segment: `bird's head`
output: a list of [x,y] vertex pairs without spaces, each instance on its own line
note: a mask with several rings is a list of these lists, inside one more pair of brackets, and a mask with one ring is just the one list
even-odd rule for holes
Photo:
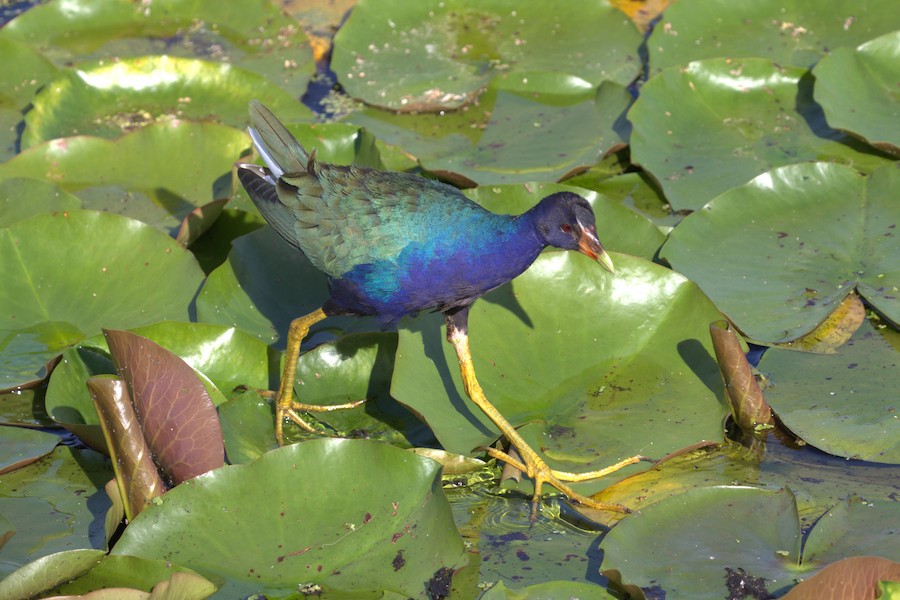
[[598,240],[594,214],[590,205],[583,197],[571,192],[558,192],[545,197],[535,208],[535,223],[538,233],[546,244],[558,248],[578,251],[597,261],[610,272],[615,272],[612,261]]

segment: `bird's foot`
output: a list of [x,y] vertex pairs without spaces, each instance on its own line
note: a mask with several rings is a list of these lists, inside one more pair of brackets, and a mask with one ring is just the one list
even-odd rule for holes
[[327,405],[316,405],[296,402],[289,398],[287,403],[282,402],[277,393],[269,391],[261,392],[264,397],[274,398],[276,411],[275,424],[275,436],[279,446],[284,446],[284,421],[288,419],[305,431],[309,433],[321,434],[326,433],[320,428],[315,427],[308,421],[302,417],[300,413],[315,412],[328,412],[355,408],[365,403],[366,399],[359,400],[341,404]]
[[502,451],[495,448],[484,448],[490,456],[501,460],[518,469],[534,480],[535,491],[532,500],[532,507],[530,519],[533,523],[537,518],[539,502],[542,494],[543,484],[548,484],[563,493],[570,500],[590,508],[627,514],[631,513],[630,509],[620,504],[600,502],[577,492],[565,483],[587,481],[603,477],[624,467],[645,460],[651,460],[646,457],[638,455],[627,458],[603,469],[581,473],[573,473],[551,469],[541,457],[536,454],[531,448],[527,447],[518,449],[522,456],[522,460],[517,459]]

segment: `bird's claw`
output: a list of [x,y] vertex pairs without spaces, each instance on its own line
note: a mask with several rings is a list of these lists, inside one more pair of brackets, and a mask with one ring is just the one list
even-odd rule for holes
[[573,482],[586,481],[602,477],[629,465],[648,458],[639,455],[630,457],[603,469],[582,473],[574,473],[552,470],[547,463],[530,448],[519,450],[525,458],[521,460],[495,448],[483,448],[489,455],[505,462],[523,472],[534,481],[534,487],[535,491],[532,499],[531,522],[536,522],[539,504],[545,482],[555,488],[566,496],[569,500],[594,509],[629,514],[633,511],[621,504],[600,502],[577,492],[564,482]]
[[299,412],[328,412],[337,410],[350,409],[357,407],[366,402],[366,399],[340,404],[330,405],[315,405],[302,403],[291,401],[289,407],[282,406],[282,403],[276,401],[276,439],[279,446],[284,445],[284,440],[283,425],[286,418],[308,433],[319,434],[327,433],[311,425],[307,420],[300,416]]

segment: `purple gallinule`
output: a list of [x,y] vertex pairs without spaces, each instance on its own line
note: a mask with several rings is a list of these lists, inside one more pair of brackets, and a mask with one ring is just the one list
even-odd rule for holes
[[521,457],[521,461],[495,448],[485,449],[491,455],[517,467],[534,480],[533,520],[544,482],[554,486],[571,499],[594,508],[626,512],[621,505],[599,503],[574,491],[564,483],[598,478],[641,459],[635,456],[603,470],[580,474],[552,470],[487,399],[475,376],[468,340],[467,319],[470,305],[485,293],[509,281],[527,269],[546,246],[580,251],[614,273],[612,262],[598,240],[592,208],[583,197],[566,191],[546,196],[534,207],[520,216],[494,214],[475,204],[453,187],[415,175],[351,166],[337,166],[318,162],[261,103],[251,101],[251,140],[269,168],[243,163],[237,165],[238,178],[270,226],[328,276],[329,298],[321,308],[290,323],[284,370],[276,400],[276,438],[282,445],[284,416],[310,430],[296,411],[312,408],[293,402],[293,385],[301,343],[312,325],[332,315],[372,316],[388,324],[420,311],[441,311],[446,317],[448,340],[456,350],[467,396],[493,421]]

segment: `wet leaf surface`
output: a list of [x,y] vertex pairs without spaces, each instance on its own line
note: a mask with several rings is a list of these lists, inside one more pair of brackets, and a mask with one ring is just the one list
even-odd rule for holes
[[6,576],[18,567],[46,555],[66,550],[93,548],[105,548],[104,516],[110,504],[102,487],[112,476],[112,471],[106,458],[90,450],[80,450],[59,446],[47,456],[25,467],[4,475],[0,481],[0,511],[15,528],[17,534],[3,546],[3,559],[0,563],[0,574]]
[[[271,452],[247,465],[225,467],[194,479],[170,491],[159,505],[148,508],[127,528],[113,554],[165,559],[227,580],[222,592],[233,596],[254,591],[273,594],[295,589],[298,572],[306,582],[320,584],[324,589],[351,592],[385,590],[413,597],[424,597],[424,585],[440,567],[456,568],[464,563],[462,545],[451,517],[448,503],[440,491],[437,463],[375,441],[311,440]],[[238,545],[246,550],[238,555],[231,550]]]
[[792,431],[808,443],[834,455],[876,462],[897,464],[900,460],[900,425],[897,418],[896,371],[900,352],[897,347],[900,336],[892,328],[876,328],[867,320],[852,338],[832,355],[811,355],[788,350],[770,349],[760,362],[760,369],[769,380],[764,394],[781,421]]
[[900,68],[897,63],[897,50],[900,45],[900,31],[894,31],[867,42],[854,49],[842,46],[821,60],[812,73],[816,77],[815,100],[820,103],[831,126],[859,135],[873,145],[894,155],[900,155],[900,102],[896,90],[900,75]]
[[865,173],[889,163],[878,151],[829,126],[812,96],[812,79],[803,68],[780,65],[761,58],[715,58],[690,63],[683,67],[671,67],[654,76],[642,87],[640,96],[627,115],[634,129],[631,139],[632,159],[653,174],[674,209],[696,210],[726,190],[738,186],[775,167],[820,160],[852,165]]
[[[250,144],[246,133],[220,124],[176,122],[169,121],[151,125],[115,140],[108,140],[91,136],[79,136],[50,141],[33,147],[0,165],[0,180],[25,177],[50,181],[82,199],[83,207],[119,213],[152,223],[174,236],[184,218],[195,208],[228,194],[232,164]],[[182,163],[170,160],[172,155],[190,155],[196,155],[196,160]]]
[[[49,0],[27,10],[18,4],[0,9],[0,21],[21,12],[0,34],[0,227],[25,228],[23,270],[0,272],[0,318],[27,309],[34,319],[0,326],[0,387],[29,386],[0,396],[2,420],[31,427],[52,425],[47,412],[89,445],[106,448],[85,382],[90,375],[114,372],[98,329],[156,323],[137,331],[190,363],[218,410],[228,459],[249,467],[274,455],[272,400],[258,393],[277,387],[284,334],[291,319],[318,306],[327,294],[324,278],[267,229],[232,172],[235,160],[254,160],[243,126],[248,93],[267,101],[320,160],[426,173],[473,189],[467,192],[494,210],[520,212],[563,180],[593,202],[603,243],[614,251],[654,258],[665,233],[671,250],[713,211],[721,228],[704,230],[674,267],[699,284],[745,335],[792,351],[768,349],[761,365],[773,386],[764,391],[787,425],[741,447],[722,437],[726,404],[707,336],[709,323],[723,317],[695,287],[657,265],[617,253],[613,279],[579,257],[548,253],[534,272],[474,305],[471,333],[479,378],[530,442],[554,462],[578,471],[636,451],[667,458],[578,489],[638,509],[637,519],[578,509],[548,492],[537,523],[529,527],[528,482],[503,481],[495,461],[443,480],[469,565],[449,560],[421,568],[408,589],[387,591],[378,583],[353,593],[367,597],[445,596],[466,600],[488,594],[675,596],[689,579],[706,578],[717,596],[772,586],[748,567],[758,555],[786,566],[784,588],[847,556],[881,554],[895,561],[897,468],[893,455],[897,339],[896,176],[876,167],[893,162],[892,55],[900,22],[891,1],[811,3],[807,0],[673,3],[644,43],[637,29],[656,2],[553,6],[517,2],[363,2],[338,35],[335,63],[328,63],[331,40],[349,3],[275,5],[263,0],[224,3],[207,0]],[[462,400],[438,315],[422,315],[393,333],[362,319],[328,319],[305,341],[296,388],[300,399],[330,402],[368,398],[357,410],[314,415],[327,435],[368,436],[478,464],[470,446],[496,436]],[[90,452],[59,449],[0,478],[0,574],[60,549],[103,553],[124,515],[108,461]],[[356,461],[340,451],[331,462],[308,463],[298,484],[294,459],[282,461],[248,484],[239,476],[218,497],[243,501],[240,513],[222,513],[222,502],[191,501],[201,554],[224,540],[228,582],[217,598],[246,597],[263,589],[248,582],[242,558],[249,536],[220,537],[227,516],[298,542],[326,515],[345,531],[361,519],[342,518],[347,488],[369,502],[395,464],[370,451]],[[809,532],[800,567],[745,542],[732,549],[733,525],[752,527],[769,516],[763,502],[695,502],[704,489],[734,485],[795,493],[800,530]],[[172,595],[189,587],[175,564],[115,555],[53,593]],[[143,277],[144,237],[95,223],[76,236],[60,236],[42,224],[82,209],[118,214],[163,232],[173,255],[197,257],[188,277],[170,265]],[[851,165],[859,174],[819,182],[788,178],[766,194],[742,194],[746,208],[723,210],[714,198],[770,169],[814,161]],[[416,552],[360,552],[353,569],[392,583],[423,558],[420,527],[397,540],[415,538]],[[633,544],[624,557],[648,562],[605,580],[599,572],[623,557],[606,550],[607,539],[654,509],[670,516],[640,537],[621,531]],[[43,588],[93,566],[65,552],[14,579]],[[820,260],[779,247],[788,215],[812,234]],[[440,451],[431,431],[394,400],[390,388],[413,391],[439,438],[458,452]],[[79,295],[98,287],[95,270],[115,259],[126,276],[92,302]],[[396,488],[439,497],[433,472],[422,482],[396,470]],[[51,137],[77,129],[117,137],[68,136],[21,151],[22,136]],[[298,589],[295,571],[289,583],[266,588],[269,597],[316,593],[315,583]],[[283,499],[291,524],[264,525],[247,514],[277,512]],[[341,84],[368,102],[407,100],[402,115],[343,95]],[[448,524],[445,538],[423,537],[450,556],[459,539]],[[734,549],[734,560],[708,573],[708,553]],[[16,448],[19,429],[0,426],[0,448]],[[299,98],[336,123],[312,123]],[[44,275],[40,293],[22,292],[20,282]],[[320,71],[306,87],[313,68],[307,39],[314,41]],[[302,494],[326,490],[328,500],[306,505]],[[675,554],[680,562],[670,571],[652,572]],[[325,586],[323,597],[346,597],[349,591]],[[702,526],[673,533],[700,513]],[[469,104],[442,109],[456,94]],[[743,317],[741,298],[759,304]],[[762,327],[787,332],[761,340]],[[791,295],[770,294],[783,281]],[[630,82],[643,69],[650,82]],[[170,517],[163,500],[158,523]]]
[[[138,221],[91,211],[73,211],[64,213],[46,213],[0,230],[0,276],[6,283],[0,287],[0,329],[7,344],[18,346],[19,350],[6,356],[21,356],[25,351],[37,354],[30,364],[36,367],[82,337],[98,333],[101,326],[132,327],[167,319],[187,318],[187,306],[199,286],[202,276],[194,258],[172,240]],[[13,361],[3,379],[8,386],[23,377],[22,368]],[[127,244],[129,253],[119,252]],[[163,286],[157,284],[161,280],[171,284]]]
[[20,427],[4,429],[2,437],[4,442],[0,453],[0,475],[21,468],[30,464],[51,452],[59,442],[59,437],[54,434]]
[[900,237],[894,233],[900,221],[900,206],[891,192],[900,178],[900,169],[892,164],[865,177],[850,167],[822,162],[778,168],[720,196],[703,209],[686,218],[672,234],[659,255],[699,285],[748,338],[762,342],[790,342],[812,331],[834,311],[853,289],[895,323],[900,322],[900,303],[895,288],[900,279]]
[[825,10],[814,0],[763,0],[751,3],[734,4],[725,0],[699,0],[688,5],[675,2],[667,8],[648,41],[649,60],[654,73],[669,66],[684,65],[695,60],[727,56],[734,58],[753,56],[764,57],[784,66],[811,67],[821,58],[842,47],[854,47],[881,34],[900,28],[900,19],[890,0],[879,0],[862,5],[851,0],[835,0]]
[[21,141],[23,149],[54,139],[78,135],[89,135],[112,139],[159,121],[214,121],[239,129],[248,126],[247,104],[252,97],[258,99],[288,120],[308,119],[313,115],[290,94],[259,75],[227,64],[166,56],[152,56],[108,62],[104,60],[97,63],[80,64],[77,69],[64,71],[35,96],[32,107],[25,116],[25,127]]
[[594,598],[600,600],[611,600],[616,597],[598,586],[576,582],[552,581],[520,588],[516,587],[507,587],[502,580],[480,596],[480,600],[537,600],[551,597]]
[[163,54],[201,58],[229,63],[264,74],[268,79],[296,95],[302,94],[314,69],[308,44],[301,28],[270,3],[260,0],[223,5],[215,0],[166,0],[147,6],[120,0],[77,0],[69,3],[53,2],[28,10],[5,26],[0,37],[32,46],[58,66],[65,66],[77,60],[108,59]]
[[605,153],[622,145],[628,127],[623,117],[632,97],[622,85],[604,82],[597,90],[568,82],[546,88],[532,85],[533,74],[525,86],[506,80],[493,83],[475,105],[456,111],[423,115],[395,114],[387,111],[370,108],[351,114],[347,120],[364,127],[388,143],[397,145],[418,159],[425,169],[462,186],[561,180],[598,162]]
[[363,1],[358,2],[335,39],[332,67],[349,94],[372,105],[403,111],[433,111],[455,109],[471,102],[498,73],[513,79],[528,78],[530,72],[560,71],[560,65],[567,65],[565,75],[583,82],[589,89],[607,79],[625,85],[637,75],[639,33],[622,14],[604,2],[588,6],[561,5],[548,12],[538,4],[511,2],[478,3],[461,0],[416,3]]
[[[721,598],[726,592],[726,573],[729,568],[755,578],[763,578],[769,593],[780,594],[793,586],[795,579],[811,576],[835,558],[859,553],[859,545],[876,546],[893,555],[897,550],[892,527],[900,511],[894,501],[863,503],[857,499],[842,503],[828,511],[813,527],[801,549],[802,536],[794,495],[787,489],[776,491],[743,487],[723,486],[689,491],[653,505],[621,522],[601,541],[600,548],[604,551],[603,572],[614,570],[627,582],[651,589],[656,582],[665,580],[667,592],[699,599]],[[648,545],[646,540],[655,539],[662,533],[668,542],[665,548]]]
[[41,180],[24,178],[12,178],[0,182],[0,227],[7,227],[17,222],[45,212],[58,211],[71,211],[82,207],[81,201],[75,196],[62,190],[53,183]]

